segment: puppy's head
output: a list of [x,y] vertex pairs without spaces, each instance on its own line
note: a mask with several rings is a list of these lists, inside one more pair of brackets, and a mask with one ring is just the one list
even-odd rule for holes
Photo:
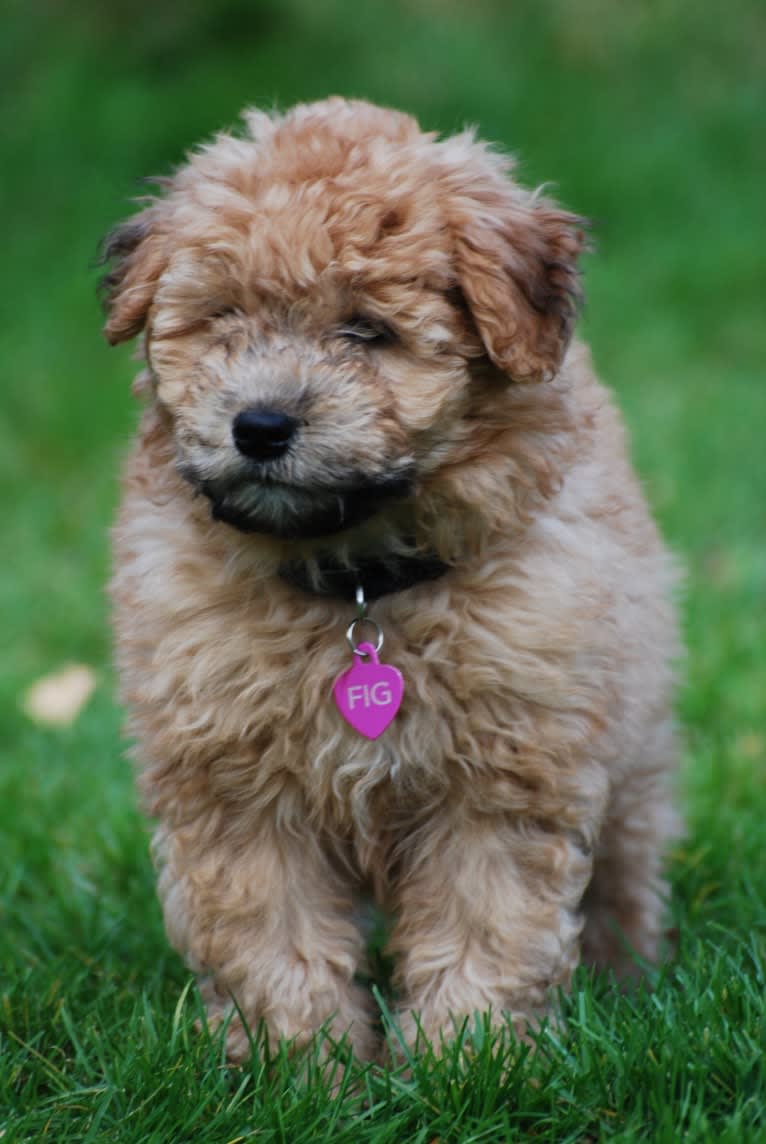
[[467,134],[441,141],[421,131],[413,118],[366,104],[333,99],[296,108],[282,118],[251,111],[243,139],[222,134],[163,184],[163,193],[108,237],[103,253],[112,266],[103,283],[108,313],[105,334],[113,344],[145,331],[146,351],[157,399],[172,419],[179,471],[210,500],[214,516],[241,530],[300,540],[343,533],[374,515],[408,503],[446,472],[475,459],[482,436],[499,431],[503,390],[554,378],[572,330],[578,296],[576,257],[582,245],[581,221],[517,186],[509,177],[509,163]]

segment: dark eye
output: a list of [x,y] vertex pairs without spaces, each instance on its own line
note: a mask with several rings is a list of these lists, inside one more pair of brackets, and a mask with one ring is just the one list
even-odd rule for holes
[[240,312],[236,306],[224,304],[217,308],[210,314],[210,319],[215,320],[235,315]]
[[386,345],[395,341],[395,335],[392,329],[385,323],[377,319],[372,319],[360,316],[353,316],[339,327],[337,332],[339,336],[354,342],[363,343],[367,345]]

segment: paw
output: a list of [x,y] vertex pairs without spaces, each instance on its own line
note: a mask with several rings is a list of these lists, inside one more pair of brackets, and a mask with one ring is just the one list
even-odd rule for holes
[[224,996],[211,977],[199,982],[200,993],[205,1004],[208,1029],[214,1031],[226,1023],[226,1056],[232,1063],[241,1063],[249,1059],[254,1049],[267,1044],[272,1051],[281,1043],[286,1043],[290,1053],[298,1053],[314,1045],[319,1048],[320,1060],[331,1054],[335,1045],[346,1043],[358,1059],[369,1060],[375,1055],[376,1039],[371,1028],[366,994],[356,988],[338,1000],[337,1008],[324,1016],[312,1013],[307,1017],[305,1010],[291,1014],[275,997],[270,1007],[263,1006],[262,1010],[235,1004],[233,998]]
[[458,1039],[464,1051],[469,1052],[477,1035],[483,1039],[489,1031],[496,1035],[499,1046],[513,1041],[536,1044],[540,1027],[544,1023],[561,1029],[561,1018],[551,1004],[523,1008],[498,1006],[477,1008],[469,1012],[456,1013],[432,1006],[400,1010],[394,1018],[395,1028],[387,1037],[389,1054],[400,1060],[405,1056],[404,1046],[416,1056],[428,1048],[437,1056],[442,1055]]

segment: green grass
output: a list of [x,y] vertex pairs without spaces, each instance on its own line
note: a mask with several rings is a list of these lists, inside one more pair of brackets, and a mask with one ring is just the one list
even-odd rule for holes
[[[5,2],[0,58],[3,77],[0,296],[0,486],[4,491],[0,605],[5,653],[0,662],[0,1137],[1,1141],[203,1142],[404,1141],[766,1141],[766,715],[766,383],[764,151],[766,9],[756,0],[733,0],[725,9],[689,0],[503,2],[286,0],[91,5]],[[671,862],[678,957],[657,973],[654,990],[624,996],[582,970],[565,1008],[567,1033],[542,1032],[536,1053],[496,1041],[478,1025],[470,1054],[458,1046],[438,1062],[426,1050],[405,1069],[350,1068],[337,1095],[314,1063],[290,1063],[279,1049],[240,1070],[224,1066],[220,1041],[195,1034],[196,997],[163,935],[147,850],[147,830],[136,811],[108,666],[107,528],[116,498],[118,466],[135,416],[128,390],[130,355],[103,345],[90,265],[100,235],[127,210],[139,176],[166,172],[196,140],[233,121],[243,103],[285,104],[333,92],[361,95],[411,109],[430,127],[451,130],[468,121],[518,153],[527,182],[553,181],[566,205],[595,218],[599,253],[588,261],[585,327],[600,371],[617,391],[632,432],[636,460],[662,527],[688,566],[685,616],[689,679],[678,702],[688,744],[680,794],[690,829]],[[91,663],[101,675],[97,693],[72,729],[36,728],[18,704],[27,685],[69,659]]]

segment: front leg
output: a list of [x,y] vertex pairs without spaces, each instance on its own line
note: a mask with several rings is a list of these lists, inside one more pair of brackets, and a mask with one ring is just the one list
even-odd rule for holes
[[[159,829],[154,845],[161,868],[159,887],[169,939],[202,977],[201,989],[212,1023],[220,1021],[236,1003],[253,1033],[262,1020],[273,1044],[281,1037],[303,1045],[326,1022],[335,1037],[347,1033],[357,1054],[368,1056],[372,1047],[366,996],[352,979],[363,955],[363,940],[352,920],[352,890],[310,829],[277,829],[274,816],[247,822],[222,815],[171,830]],[[229,1024],[227,1051],[231,1059],[242,1060],[249,1054],[249,1039],[238,1014]]]
[[553,988],[566,985],[578,960],[578,941],[583,922],[578,909],[592,869],[585,831],[560,828],[527,818],[466,812],[433,821],[417,833],[417,844],[404,863],[398,890],[399,919],[391,942],[398,958],[397,979],[402,995],[400,1021],[405,1037],[414,1043],[418,1025],[438,1049],[440,1037],[454,1035],[456,1021],[490,1009],[497,1023],[509,1015],[518,1034],[546,1012]]

